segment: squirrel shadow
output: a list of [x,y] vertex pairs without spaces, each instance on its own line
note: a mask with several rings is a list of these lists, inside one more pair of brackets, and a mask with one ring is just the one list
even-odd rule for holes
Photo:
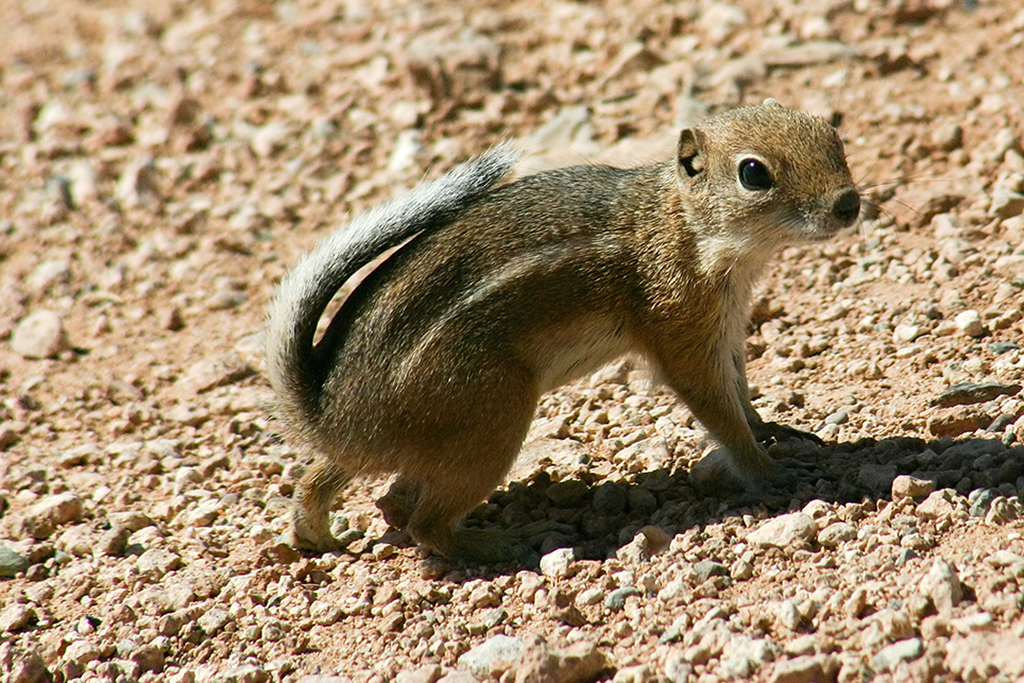
[[[950,488],[965,496],[979,490],[971,499],[983,498],[983,508],[995,495],[1018,496],[1024,488],[1024,444],[1006,446],[999,437],[990,439],[974,437],[960,440],[898,437],[825,444],[789,457],[788,464],[808,469],[795,488],[755,495],[740,491],[712,491],[694,486],[685,468],[661,468],[634,474],[629,481],[612,481],[587,474],[554,482],[545,470],[495,491],[465,519],[468,526],[504,531],[521,540],[540,556],[559,548],[573,547],[575,560],[611,560],[645,527],[657,526],[670,537],[733,517],[751,515],[760,520],[801,509],[813,499],[836,504],[891,501],[893,480],[901,474],[934,481],[936,490]],[[514,566],[474,567],[452,564],[444,578],[458,582],[482,576],[512,574],[523,569],[537,569],[533,561]]]

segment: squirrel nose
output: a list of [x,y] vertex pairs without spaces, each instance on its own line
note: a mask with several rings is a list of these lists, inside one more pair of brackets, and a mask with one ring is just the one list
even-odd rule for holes
[[834,217],[842,223],[846,225],[852,224],[859,215],[861,202],[860,197],[856,190],[849,188],[840,193],[833,203],[831,211]]

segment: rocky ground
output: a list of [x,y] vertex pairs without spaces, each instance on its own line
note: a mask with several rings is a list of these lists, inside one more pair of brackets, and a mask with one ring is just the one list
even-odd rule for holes
[[[1013,3],[940,0],[626,3],[307,0],[33,0],[0,6],[0,449],[0,678],[5,681],[435,682],[698,681],[1011,681],[1024,679],[1024,444],[1024,328],[1024,14]],[[626,360],[543,399],[529,444],[508,483],[471,515],[471,525],[504,528],[545,520],[550,530],[534,539],[540,569],[459,567],[420,554],[373,506],[388,482],[361,482],[338,505],[352,553],[308,557],[279,544],[295,483],[308,459],[270,416],[258,342],[267,303],[289,265],[344,219],[507,138],[533,153],[527,169],[592,160],[638,163],[667,157],[677,130],[719,110],[768,97],[840,121],[852,168],[869,201],[860,230],[825,245],[786,250],[762,286],[749,345],[750,377],[762,415],[817,433],[827,445],[777,444],[773,453],[818,468],[818,479],[777,500],[753,501],[694,489],[686,473],[707,447],[690,414]]]

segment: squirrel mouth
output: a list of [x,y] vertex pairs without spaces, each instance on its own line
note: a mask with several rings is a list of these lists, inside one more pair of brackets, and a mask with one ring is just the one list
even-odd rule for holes
[[803,220],[800,232],[801,237],[808,242],[819,242],[826,241],[852,228],[857,224],[859,220],[845,221],[836,220],[833,216],[819,215]]

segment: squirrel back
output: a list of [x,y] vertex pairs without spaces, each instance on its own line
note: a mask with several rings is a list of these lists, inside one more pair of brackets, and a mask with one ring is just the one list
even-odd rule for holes
[[313,343],[320,317],[338,291],[356,272],[386,251],[402,244],[420,233],[439,229],[510,173],[521,156],[506,145],[501,145],[475,160],[471,160],[436,180],[418,186],[397,200],[374,207],[321,241],[313,251],[305,255],[284,279],[269,310],[265,346],[268,377],[277,398],[277,408],[292,428],[307,434],[316,429],[321,411],[320,393],[328,368],[316,363],[318,348]]

